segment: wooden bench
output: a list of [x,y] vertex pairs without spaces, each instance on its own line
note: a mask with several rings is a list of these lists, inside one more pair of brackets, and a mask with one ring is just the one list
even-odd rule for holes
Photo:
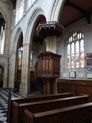
[[38,102],[24,103],[19,104],[15,101],[12,103],[14,104],[13,108],[14,106],[13,115],[12,123],[21,123],[21,122],[23,123],[24,110],[27,109],[28,109],[33,113],[41,112],[55,109],[60,108],[62,108],[68,106],[79,104],[88,102],[88,95],[84,95],[82,96],[78,96],[63,98],[51,100],[40,101]]
[[84,123],[91,123],[91,120],[89,119],[92,119],[92,102],[88,103],[87,103],[73,106],[62,108],[54,110],[47,111],[45,112],[33,113],[26,109],[24,112],[24,123],[53,123],[51,122],[56,123],[82,123],[82,122],[82,121],[86,121],[87,122],[83,122]]
[[[8,102],[8,123],[12,123],[12,117],[13,119],[12,113],[14,108],[13,107],[13,103],[15,100],[18,104],[22,103],[35,102],[43,100],[48,100],[61,98],[73,96],[74,94],[71,92],[66,92],[66,93],[52,94],[48,95],[34,96],[25,97],[17,98],[9,99]],[[9,95],[10,95],[10,94],[9,93]]]

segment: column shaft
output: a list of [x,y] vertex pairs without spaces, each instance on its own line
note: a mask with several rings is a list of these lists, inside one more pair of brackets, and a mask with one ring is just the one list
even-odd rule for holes
[[24,94],[26,94],[30,92],[30,69],[29,65],[30,61],[29,63],[30,55],[30,44],[28,43],[24,43],[23,46],[23,54],[22,67],[22,72],[21,79],[20,92]]

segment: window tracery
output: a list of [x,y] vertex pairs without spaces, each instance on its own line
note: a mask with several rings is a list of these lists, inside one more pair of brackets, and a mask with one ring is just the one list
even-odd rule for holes
[[67,45],[67,64],[68,68],[83,68],[84,66],[84,34],[75,32],[68,38]]

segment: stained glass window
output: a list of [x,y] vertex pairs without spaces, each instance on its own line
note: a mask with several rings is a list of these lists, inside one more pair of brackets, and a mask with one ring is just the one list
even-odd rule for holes
[[18,69],[21,70],[22,68],[22,58],[23,52],[23,48],[22,47],[18,49]]
[[74,68],[75,66],[75,61],[74,48],[74,42],[72,42],[71,45],[71,68]]
[[84,66],[84,34],[75,32],[76,33],[74,33],[68,38],[67,47],[67,64],[68,68],[83,68]]
[[67,49],[67,58],[68,64],[68,68],[70,68],[70,44],[68,44]]
[[76,57],[75,55],[76,59],[76,68],[79,68],[79,41],[76,41],[76,45],[75,43],[76,47],[75,45],[76,51]]
[[32,61],[33,51],[31,51],[30,56],[30,70],[32,70]]
[[84,41],[85,40],[81,39],[80,44],[80,61],[81,67],[84,67]]

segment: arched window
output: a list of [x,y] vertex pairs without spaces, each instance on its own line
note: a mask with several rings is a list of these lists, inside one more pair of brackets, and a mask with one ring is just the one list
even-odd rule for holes
[[0,54],[3,54],[4,53],[4,49],[5,39],[5,34],[6,26],[4,18],[1,12],[0,15]]
[[5,38],[5,30],[4,26],[1,27],[0,38],[0,54],[3,54],[4,50],[4,46]]
[[68,68],[83,68],[84,66],[84,34],[75,32],[68,38],[67,45],[67,64]]
[[[18,50],[18,69],[21,70],[22,68],[22,63],[23,51],[23,47],[20,47]],[[32,70],[32,63],[33,51],[31,51],[30,56],[30,70]]]
[[17,4],[16,17],[16,23],[23,17],[24,11],[24,7],[25,3],[24,5],[25,1],[26,0],[19,0],[19,2]]
[[31,51],[30,56],[30,70],[32,70],[32,63],[33,51]]
[[22,68],[22,61],[23,51],[23,47],[20,47],[18,50],[18,69],[21,70]]

